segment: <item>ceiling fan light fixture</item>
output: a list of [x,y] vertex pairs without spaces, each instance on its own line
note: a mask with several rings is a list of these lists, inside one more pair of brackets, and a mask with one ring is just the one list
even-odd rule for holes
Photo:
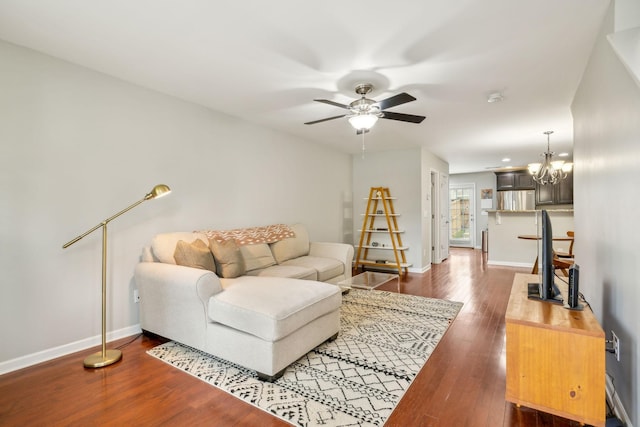
[[376,122],[378,118],[418,124],[422,122],[426,117],[416,115],[386,111],[386,109],[398,106],[416,100],[416,98],[404,92],[379,101],[367,98],[365,97],[374,87],[370,84],[361,84],[356,87],[356,93],[362,97],[348,104],[342,104],[331,100],[323,99],[315,99],[315,101],[348,110],[349,113],[303,123],[306,125],[310,125],[340,118],[347,117],[352,127],[356,129],[358,134],[364,131],[368,131]]
[[378,115],[370,114],[356,114],[349,117],[349,123],[357,130],[369,130],[374,126],[378,119]]

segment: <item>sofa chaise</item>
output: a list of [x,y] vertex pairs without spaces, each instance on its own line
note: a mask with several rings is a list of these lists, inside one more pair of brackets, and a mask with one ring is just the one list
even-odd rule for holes
[[298,224],[290,226],[280,225],[223,231],[182,232],[158,234],[143,251],[142,260],[135,268],[135,281],[140,297],[140,323],[143,330],[181,343],[256,371],[259,378],[270,381],[280,376],[287,366],[323,342],[337,336],[340,325],[341,288],[336,283],[351,277],[353,246],[340,243],[310,242],[305,226]]

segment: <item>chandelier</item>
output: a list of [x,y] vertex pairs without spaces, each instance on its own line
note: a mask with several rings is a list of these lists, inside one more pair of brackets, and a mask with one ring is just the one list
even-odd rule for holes
[[540,155],[544,157],[543,163],[532,163],[528,164],[528,170],[535,182],[541,185],[551,184],[555,184],[566,178],[568,173],[572,170],[573,164],[560,160],[553,160],[553,156],[555,153],[550,150],[550,135],[554,131],[546,131],[543,133],[547,135],[547,151]]

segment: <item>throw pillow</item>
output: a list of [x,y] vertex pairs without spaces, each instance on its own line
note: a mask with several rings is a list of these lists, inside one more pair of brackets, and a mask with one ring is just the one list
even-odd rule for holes
[[268,244],[264,243],[252,244],[241,245],[240,249],[245,265],[246,271],[250,271],[258,269],[263,269],[272,266],[276,264]]
[[208,239],[206,235],[194,232],[171,232],[169,233],[162,233],[154,236],[151,242],[151,252],[155,260],[169,264],[175,264],[174,254],[178,240],[183,240],[187,242],[192,242],[197,239],[201,240],[206,244],[208,244]]
[[213,256],[208,246],[203,241],[196,239],[193,243],[189,243],[183,240],[177,242],[174,254],[174,258],[177,265],[180,265],[208,270],[216,272],[216,268]]
[[214,257],[217,271],[223,278],[234,278],[245,274],[245,266],[243,258],[238,245],[235,240],[227,240],[220,242],[211,238],[210,243],[210,247]]
[[310,248],[309,237],[306,228],[301,224],[295,224],[290,227],[295,232],[295,237],[287,238],[271,244],[271,249],[274,257],[277,263],[280,264],[288,260],[299,257],[308,255]]

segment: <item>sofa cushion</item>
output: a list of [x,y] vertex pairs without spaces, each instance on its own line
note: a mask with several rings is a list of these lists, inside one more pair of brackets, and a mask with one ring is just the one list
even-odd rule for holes
[[268,244],[264,243],[259,244],[249,244],[240,246],[240,251],[244,261],[246,270],[250,271],[258,269],[262,269],[277,264],[272,254]]
[[323,282],[344,273],[344,264],[336,259],[320,257],[306,256],[296,258],[286,261],[281,265],[286,266],[299,266],[311,269],[315,269],[317,272],[317,280]]
[[309,254],[309,237],[306,228],[301,224],[295,224],[290,227],[295,232],[295,237],[286,238],[277,242],[271,244],[271,250],[276,261],[279,264],[291,259]]
[[317,280],[317,273],[315,269],[301,266],[289,265],[274,265],[266,268],[247,271],[246,275],[266,277],[274,277],[293,278],[307,280]]
[[180,265],[208,270],[209,270],[215,273],[216,271],[214,258],[207,244],[197,238],[193,243],[189,243],[183,240],[177,242],[174,254],[175,264]]
[[287,336],[299,328],[324,315],[339,309],[341,304],[341,292],[339,287],[321,282],[286,278],[242,276],[233,280],[223,291],[211,297],[208,306],[208,315],[211,320],[269,341],[276,341]]
[[177,243],[180,240],[191,243],[197,239],[202,240],[206,245],[210,244],[207,238],[204,234],[191,232],[174,232],[170,233],[161,233],[153,237],[151,244],[151,249],[153,256],[161,262],[171,264],[177,264],[174,258],[174,254]]
[[233,278],[243,275],[246,271],[243,259],[238,244],[233,240],[218,241],[212,239],[210,242],[210,247],[214,257],[216,266],[216,270],[218,274],[225,278]]

